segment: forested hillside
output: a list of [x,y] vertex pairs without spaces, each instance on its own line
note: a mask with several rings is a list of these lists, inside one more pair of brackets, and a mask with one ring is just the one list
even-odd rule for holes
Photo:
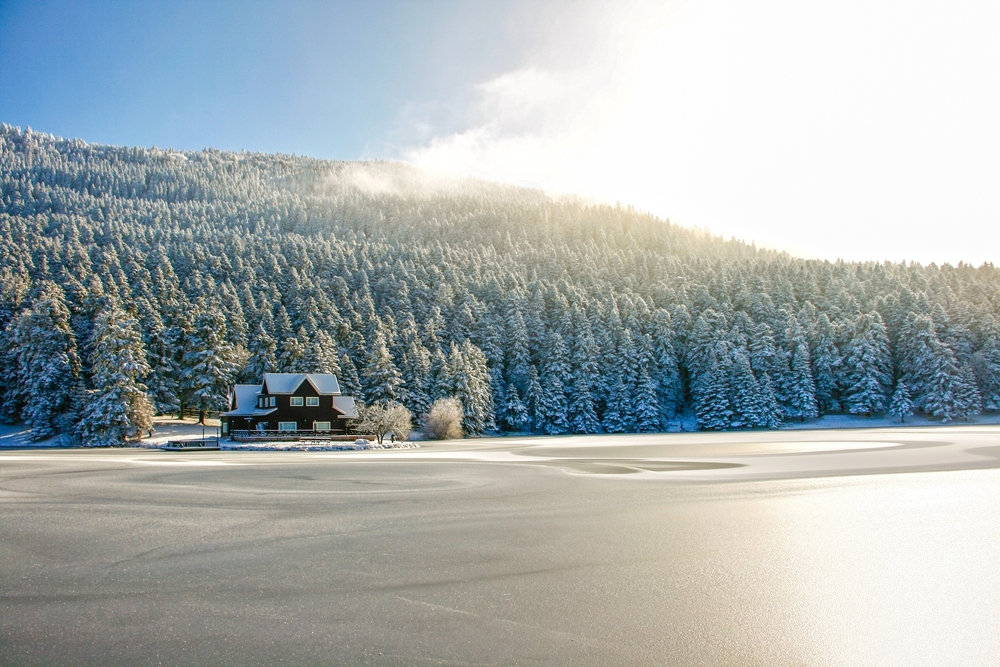
[[284,155],[122,148],[61,139],[4,125],[0,131],[0,318],[2,333],[2,419],[25,422],[39,439],[64,431],[92,444],[114,441],[156,412],[218,410],[232,381],[256,381],[264,371],[335,372],[346,389],[367,402],[398,399],[420,416],[437,397],[456,396],[464,403],[466,431],[645,432],[667,429],[681,412],[694,412],[702,429],[766,427],[832,413],[868,414],[922,412],[945,421],[1000,408],[1000,273],[993,267],[806,261],[676,226],[629,208],[556,201],[538,191],[473,181],[440,181],[402,164],[334,162]]

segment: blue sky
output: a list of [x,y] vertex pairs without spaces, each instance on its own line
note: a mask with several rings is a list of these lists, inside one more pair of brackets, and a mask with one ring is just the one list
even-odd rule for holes
[[1000,264],[1000,4],[993,0],[753,0],[512,0],[369,2],[76,2],[3,0],[0,4],[0,122],[93,142],[184,149],[216,148],[292,153],[335,159],[400,159],[427,169],[631,204],[667,219],[811,258]]
[[196,149],[207,147],[295,153],[328,158],[351,159],[386,152],[386,142],[421,141],[420,128],[408,118],[416,108],[438,131],[446,132],[461,123],[462,102],[478,82],[518,66],[532,39],[531,30],[521,28],[511,19],[517,5],[506,2],[343,2],[339,3],[153,2],[58,2],[5,0],[0,6],[0,119],[10,124],[94,142]]

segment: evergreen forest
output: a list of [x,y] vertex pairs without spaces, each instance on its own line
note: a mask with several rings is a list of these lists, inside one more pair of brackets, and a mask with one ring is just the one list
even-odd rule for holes
[[95,145],[4,125],[0,131],[0,419],[25,424],[37,440],[63,433],[86,444],[115,444],[149,424],[152,414],[213,414],[224,407],[232,383],[258,382],[263,372],[333,372],[362,403],[400,401],[419,419],[439,397],[461,401],[464,432],[606,433],[676,430],[682,416],[695,417],[700,429],[771,428],[828,414],[926,416],[946,422],[1000,409],[1000,272],[993,266],[807,261],[677,225],[633,209],[549,196],[542,191],[471,180],[442,179],[394,162],[336,162],[289,155],[152,149]]

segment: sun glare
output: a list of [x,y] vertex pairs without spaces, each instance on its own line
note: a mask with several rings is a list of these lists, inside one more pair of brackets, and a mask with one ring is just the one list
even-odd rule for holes
[[1000,246],[1000,200],[994,187],[1000,176],[1000,83],[1000,7],[986,3],[847,2],[818,5],[773,0],[760,3],[710,0],[697,3],[638,3],[626,11],[608,9],[605,42],[581,44],[581,67],[548,66],[543,55],[527,66],[479,85],[482,122],[404,152],[405,158],[421,166],[628,203],[681,223],[699,226],[808,257],[965,262],[997,261],[994,249]]

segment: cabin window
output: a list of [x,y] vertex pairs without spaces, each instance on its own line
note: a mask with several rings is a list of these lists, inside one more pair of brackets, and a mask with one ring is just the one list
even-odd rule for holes
[[269,397],[263,396],[258,398],[258,408],[273,407],[277,404],[275,402],[276,400],[275,396]]
[[275,407],[276,405],[276,397],[270,396],[272,397],[268,397],[268,406],[271,407]]
[[278,431],[293,431],[297,430],[297,422],[293,421],[288,422],[278,422]]
[[290,405],[294,407],[303,405],[303,397],[298,397],[294,396],[290,398]]
[[223,421],[222,424],[222,432],[224,435],[228,434],[229,430],[229,425],[228,421]]
[[256,430],[260,431],[264,431],[268,429],[267,428],[268,424],[265,422],[261,422],[256,424]]
[[314,431],[331,431],[331,422],[327,421],[320,422],[319,420],[314,423]]
[[314,397],[306,397],[306,406],[315,407],[319,407],[319,397],[318,396]]

